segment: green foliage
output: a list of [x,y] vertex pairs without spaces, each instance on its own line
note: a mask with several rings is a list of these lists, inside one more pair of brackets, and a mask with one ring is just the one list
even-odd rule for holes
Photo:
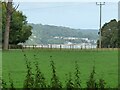
[[1,88],[5,88],[3,89],[7,88],[7,83],[3,80],[2,79],[2,84]]
[[[27,17],[24,15],[23,14],[21,11],[18,11],[13,8],[14,13],[13,11],[10,24],[10,30],[9,43],[12,44],[24,43],[27,39],[28,41],[29,36],[33,33],[31,31],[32,27],[29,25],[27,25],[27,20],[26,22]],[[5,37],[3,35],[4,35],[6,23],[6,11],[5,4],[7,3],[3,2],[2,4],[2,37]],[[3,39],[2,42],[4,41]]]
[[[45,78],[41,71],[40,70],[39,66],[37,61],[36,61],[35,62],[35,68],[36,66],[35,72],[36,70],[35,78],[34,87],[37,88],[46,88],[47,86],[46,85]],[[34,55],[35,59],[36,60],[36,56],[35,58],[36,55]]]
[[102,43],[102,47],[105,48],[111,48],[109,47],[113,48],[117,48],[118,46],[119,41],[118,40],[119,36],[118,38],[118,22],[114,19],[109,22],[104,24],[101,30],[102,39],[101,37]]
[[58,77],[56,73],[56,68],[54,63],[52,59],[52,56],[50,56],[51,60],[50,62],[52,63],[50,64],[52,69],[52,74],[51,83],[50,87],[53,88],[58,88],[56,89],[61,88],[62,88],[62,86],[61,82],[60,82]]
[[94,90],[105,90],[105,87],[106,83],[104,79],[100,78],[98,82],[97,81],[95,78],[95,74],[96,74],[95,70],[95,66],[93,66],[93,69],[91,73],[88,81],[87,82],[87,86],[88,90],[90,89],[91,90],[91,89]]
[[27,55],[24,55],[26,63],[27,69],[27,73],[26,78],[24,82],[23,88],[34,88],[34,79],[32,71],[31,64],[32,63],[28,62],[28,60],[26,56]]
[[8,74],[9,78],[10,88],[13,90],[15,90],[14,84],[12,78],[11,79],[11,74],[9,72],[9,76]]
[[118,46],[120,49],[120,19],[118,22]]
[[74,84],[74,86],[75,88],[79,88],[80,90],[81,86],[80,73],[77,61],[75,61],[75,76],[74,81],[75,79]]
[[89,77],[89,80],[87,82],[87,87],[88,89],[92,89],[95,90],[97,87],[98,89],[98,87],[95,77],[95,72],[96,74],[95,70],[95,66],[94,66],[92,71]]
[[[66,82],[66,86],[67,90],[71,90],[70,89],[72,90],[74,87],[75,86],[73,81],[72,78],[71,74],[70,72],[68,78]],[[66,76],[66,78],[67,78],[67,77]]]
[[0,46],[2,42],[2,3],[0,1]]
[[105,90],[105,87],[106,83],[104,79],[99,79],[99,81],[98,85],[100,90]]

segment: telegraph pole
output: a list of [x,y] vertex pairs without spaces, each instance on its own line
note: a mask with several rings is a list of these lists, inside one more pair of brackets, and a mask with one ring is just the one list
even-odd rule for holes
[[105,2],[95,2],[97,3],[95,4],[100,6],[100,22],[99,31],[98,35],[99,33],[99,48],[103,48],[101,46],[101,25],[102,13],[102,5],[105,5]]

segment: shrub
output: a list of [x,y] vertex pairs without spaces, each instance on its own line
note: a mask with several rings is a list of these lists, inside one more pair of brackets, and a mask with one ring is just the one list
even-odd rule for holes
[[27,55],[24,55],[26,63],[27,69],[27,73],[26,78],[24,82],[23,88],[34,88],[34,80],[32,70],[30,61],[29,63],[28,60],[26,56]]
[[66,81],[66,86],[67,90],[72,90],[74,87],[75,86],[72,79],[71,73],[69,73],[69,77],[66,75],[68,78]]
[[7,84],[3,79],[2,82],[1,88],[4,88],[4,90],[7,88]]
[[39,68],[38,61],[37,63],[36,58],[34,54],[35,62],[35,68],[36,66],[35,72],[36,70],[35,78],[34,87],[37,88],[46,88],[47,85],[46,84],[44,75],[42,74]]
[[95,73],[95,66],[93,66],[93,69],[89,77],[89,80],[87,82],[87,89],[90,90],[88,89],[92,90],[90,89],[95,90],[99,87],[98,86],[95,78],[96,71]]
[[8,74],[9,78],[10,88],[13,90],[15,90],[14,84],[12,78],[11,79],[11,74],[10,73]]
[[62,85],[60,81],[59,80],[58,76],[56,74],[56,68],[54,63],[52,59],[52,56],[50,56],[51,62],[50,60],[51,69],[52,67],[52,72],[51,85],[50,84],[51,89],[56,88],[57,88],[58,89],[57,90],[59,89],[58,88],[62,88]]
[[75,77],[74,86],[75,88],[79,88],[80,90],[81,86],[80,74],[79,67],[77,61],[75,63]]
[[104,90],[105,88],[105,84],[106,84],[105,80],[101,79],[99,79],[99,84],[98,82],[99,90]]

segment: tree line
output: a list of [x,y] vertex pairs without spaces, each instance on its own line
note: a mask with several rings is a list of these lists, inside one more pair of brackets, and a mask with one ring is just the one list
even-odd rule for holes
[[[120,47],[120,21],[118,21],[115,19],[114,19],[109,22],[104,24],[101,29],[101,47],[104,48],[116,48]],[[99,48],[99,39],[97,45]]]

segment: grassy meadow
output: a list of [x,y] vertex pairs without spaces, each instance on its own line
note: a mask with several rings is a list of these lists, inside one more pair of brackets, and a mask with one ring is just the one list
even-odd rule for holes
[[[66,74],[72,73],[72,77],[74,80],[74,74],[73,76],[75,69],[75,61],[77,61],[79,66],[81,82],[82,82],[82,87],[86,87],[86,82],[88,79],[92,70],[94,65],[95,65],[96,75],[96,79],[103,78],[106,82],[106,86],[109,87],[113,87],[113,88],[117,87],[118,83],[118,51],[116,50],[60,50],[56,49],[52,50],[48,49],[32,49],[28,50],[23,50],[25,51],[19,50],[15,50],[3,51],[2,54],[2,72],[3,80],[6,80],[4,81],[9,82],[8,73],[10,73],[14,83],[15,87],[20,88],[24,85],[23,84],[26,74],[26,69],[24,53],[27,56],[28,60],[32,62],[32,68],[33,72],[35,72],[34,68],[35,68],[34,62],[35,60],[34,56],[38,59],[35,59],[39,62],[39,66],[46,79],[46,81],[49,85],[50,81],[52,72],[51,71],[50,60],[52,59],[55,63],[57,74],[60,80],[63,84],[64,86],[66,78]],[[52,58],[49,57],[52,56]]]

